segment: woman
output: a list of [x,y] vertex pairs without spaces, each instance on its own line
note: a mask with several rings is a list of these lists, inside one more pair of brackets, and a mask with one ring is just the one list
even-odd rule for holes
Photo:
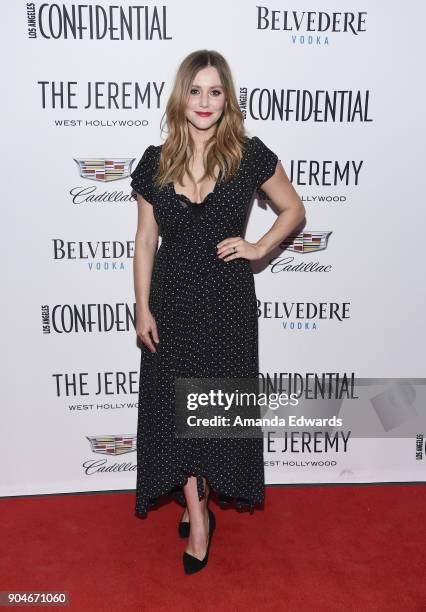
[[[263,439],[199,439],[175,437],[174,377],[258,377],[258,340],[256,295],[250,261],[259,260],[286,238],[305,218],[304,206],[291,184],[278,157],[259,138],[246,136],[229,66],[223,56],[214,51],[200,50],[188,55],[179,67],[166,110],[169,133],[164,145],[148,145],[132,175],[132,193],[138,201],[138,226],[135,240],[134,273],[137,335],[142,342],[140,375],[137,444],[136,515],[145,517],[149,508],[160,494],[174,493],[186,508],[179,524],[179,535],[190,538],[182,557],[185,573],[194,573],[206,566],[211,537],[216,524],[214,513],[206,506],[210,489],[235,501],[237,509],[253,509],[255,504],[263,502],[264,488]],[[263,190],[281,212],[271,229],[254,244],[242,238],[248,205],[255,190]],[[157,252],[158,235],[163,239]]]

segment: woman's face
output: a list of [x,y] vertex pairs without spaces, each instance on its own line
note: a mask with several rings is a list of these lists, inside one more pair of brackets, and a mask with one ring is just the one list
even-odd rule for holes
[[210,66],[200,70],[196,75],[191,86],[187,101],[186,112],[186,117],[190,124],[200,130],[207,130],[216,124],[222,114],[225,104],[225,98],[224,89],[221,83],[218,71],[215,67]]

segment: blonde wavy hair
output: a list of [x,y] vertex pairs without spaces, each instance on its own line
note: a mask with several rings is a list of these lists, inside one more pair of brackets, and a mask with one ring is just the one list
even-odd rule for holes
[[191,53],[182,61],[177,71],[172,91],[167,103],[165,112],[168,128],[168,136],[163,144],[156,174],[154,180],[160,189],[168,183],[181,183],[186,172],[195,186],[196,182],[189,168],[189,162],[194,150],[194,144],[189,132],[185,113],[188,96],[194,79],[199,70],[209,66],[215,67],[219,74],[225,97],[224,110],[216,125],[215,133],[206,141],[203,158],[205,172],[200,181],[208,176],[216,180],[214,172],[217,165],[219,169],[219,179],[226,181],[233,177],[237,171],[243,155],[243,146],[246,135],[243,116],[238,103],[230,67],[225,59],[220,53],[210,50],[199,50]]

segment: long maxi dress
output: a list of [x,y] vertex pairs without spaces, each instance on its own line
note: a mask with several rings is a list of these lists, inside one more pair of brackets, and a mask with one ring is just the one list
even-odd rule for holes
[[170,493],[184,506],[185,501],[182,489],[189,475],[196,475],[199,500],[204,497],[203,476],[207,479],[213,491],[233,502],[238,510],[251,510],[264,501],[264,473],[263,442],[262,438],[178,438],[175,434],[175,408],[174,377],[258,377],[258,330],[257,303],[253,273],[249,260],[238,258],[227,262],[217,258],[217,243],[228,237],[243,235],[249,205],[255,191],[261,191],[261,185],[274,174],[278,158],[257,136],[245,139],[242,161],[237,174],[228,182],[219,180],[201,204],[193,203],[187,196],[177,193],[171,183],[159,191],[153,180],[162,146],[148,145],[131,176],[132,196],[136,192],[151,204],[161,237],[161,244],[155,256],[151,279],[149,306],[157,324],[160,342],[156,346],[157,352],[153,353],[142,343],[141,350],[137,430],[137,471],[135,512],[138,517],[145,517],[160,495]]

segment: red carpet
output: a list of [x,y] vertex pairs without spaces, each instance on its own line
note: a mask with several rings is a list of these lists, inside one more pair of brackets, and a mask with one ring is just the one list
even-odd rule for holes
[[222,509],[210,501],[217,518],[217,528],[211,546],[209,564],[201,573],[191,576],[185,576],[180,562],[185,541],[178,538],[176,526],[183,509],[173,501],[150,513],[148,519],[138,519],[133,515],[134,493],[110,493],[1,499],[2,517],[2,556],[0,568],[0,590],[65,590],[70,593],[70,609],[85,611],[158,611],[248,611],[264,610],[306,612],[379,611],[426,611],[425,561],[426,485],[267,487],[265,510],[250,515]]

